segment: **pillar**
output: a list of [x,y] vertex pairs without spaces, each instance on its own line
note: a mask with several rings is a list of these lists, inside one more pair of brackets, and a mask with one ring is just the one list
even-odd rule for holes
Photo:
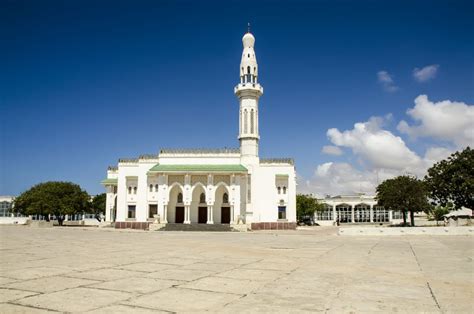
[[373,219],[373,205],[370,205],[370,222],[373,223],[374,222]]
[[235,220],[234,219],[234,205],[231,205],[230,208],[230,224],[234,224]]
[[208,205],[207,208],[208,215],[207,216],[207,224],[211,224],[215,223],[213,221],[213,207],[212,205]]
[[190,205],[185,205],[185,219],[183,223],[185,224],[189,224],[191,223],[190,218]]
[[332,205],[333,215],[333,221],[337,221],[337,217],[336,206],[335,204]]
[[351,223],[354,223],[355,221],[355,219],[354,206],[351,205]]
[[163,208],[162,223],[166,223],[164,224],[168,223],[167,218],[167,206],[168,206],[167,204],[163,204]]

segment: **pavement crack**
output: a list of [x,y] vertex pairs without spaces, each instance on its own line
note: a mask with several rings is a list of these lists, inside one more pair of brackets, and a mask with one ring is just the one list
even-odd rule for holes
[[369,256],[375,248],[376,247],[377,247],[380,242],[381,241],[378,242],[369,249],[368,254]]
[[426,282],[428,288],[430,292],[431,296],[435,303],[438,309],[442,312],[443,312],[437,299],[429,283],[430,282]]
[[59,311],[47,308],[35,306],[19,303],[12,301],[9,302],[5,302],[8,304],[10,304],[24,307],[39,310],[44,310],[52,312],[56,312],[58,313],[62,311]]
[[409,241],[410,248],[415,259],[418,266],[421,272],[422,271],[423,273],[423,270],[416,254],[410,242]]

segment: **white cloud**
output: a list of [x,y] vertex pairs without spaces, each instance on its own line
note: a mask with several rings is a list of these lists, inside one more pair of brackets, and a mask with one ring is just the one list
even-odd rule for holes
[[383,86],[384,90],[388,92],[394,92],[398,90],[399,89],[396,85],[391,75],[386,71],[379,71],[377,74],[377,78],[379,83]]
[[364,169],[358,169],[348,163],[327,162],[317,166],[313,177],[309,180],[303,181],[301,177],[299,178],[298,189],[300,193],[312,193],[319,197],[323,197],[327,195],[333,195],[364,193],[370,195],[374,195],[376,186],[385,179],[391,178],[399,174],[395,171],[389,171],[381,169],[374,169],[370,170]]
[[432,65],[426,66],[420,69],[416,67],[413,71],[413,77],[419,82],[424,82],[429,80],[435,78],[436,75],[439,68],[439,64],[436,64]]
[[403,120],[398,124],[397,129],[402,133],[407,134],[413,138],[422,137],[428,137],[453,143],[459,148],[469,145],[474,145],[474,106],[461,102],[455,102],[448,100],[441,101],[435,103],[430,101],[426,95],[420,95],[415,100],[415,106],[407,110],[407,114],[415,121],[420,122],[416,125],[410,126],[407,122]]
[[303,190],[307,193],[313,193],[319,197],[323,197],[326,195],[347,194],[351,194],[363,191],[370,194],[375,188],[373,177],[370,173],[357,170],[350,163],[338,163],[328,162],[317,166],[313,177],[309,180],[303,183],[299,183],[298,187],[300,191]]
[[327,135],[330,141],[335,145],[351,148],[353,153],[369,163],[369,165],[375,168],[381,168],[401,170],[413,167],[419,164],[420,158],[406,146],[404,141],[400,137],[396,136],[389,131],[381,128],[385,120],[380,117],[372,117],[366,122],[361,122],[354,124],[353,130],[347,130],[342,132],[335,128],[329,129]]
[[323,145],[322,152],[325,154],[338,156],[342,155],[343,152],[342,151],[339,147],[331,145],[325,145],[324,147]]

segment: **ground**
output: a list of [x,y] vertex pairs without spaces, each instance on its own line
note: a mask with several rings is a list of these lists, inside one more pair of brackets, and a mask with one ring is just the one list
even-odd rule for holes
[[226,233],[118,231],[110,229],[59,227],[51,229],[43,229],[19,226],[1,226],[0,279],[0,313],[42,313],[47,311],[107,313],[196,312],[202,311],[223,312],[320,312],[339,313],[393,312],[466,313],[473,312],[474,283],[473,268],[474,243],[472,236],[446,236],[362,237],[338,236],[334,227],[310,230],[270,232]]

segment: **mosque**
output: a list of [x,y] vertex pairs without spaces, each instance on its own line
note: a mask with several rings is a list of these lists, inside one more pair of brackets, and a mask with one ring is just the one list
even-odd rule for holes
[[128,228],[147,229],[151,222],[163,224],[216,224],[243,225],[249,229],[296,229],[296,174],[293,158],[271,158],[265,159],[259,157],[259,100],[263,93],[263,88],[259,81],[258,65],[254,48],[255,38],[249,31],[242,37],[243,49],[239,71],[241,80],[233,90],[239,101],[239,148],[207,149],[161,149],[157,155],[142,155],[138,158],[126,159],[119,159],[117,166],[109,167],[107,171],[107,178],[101,182],[106,190],[106,221],[115,223],[115,228]]

